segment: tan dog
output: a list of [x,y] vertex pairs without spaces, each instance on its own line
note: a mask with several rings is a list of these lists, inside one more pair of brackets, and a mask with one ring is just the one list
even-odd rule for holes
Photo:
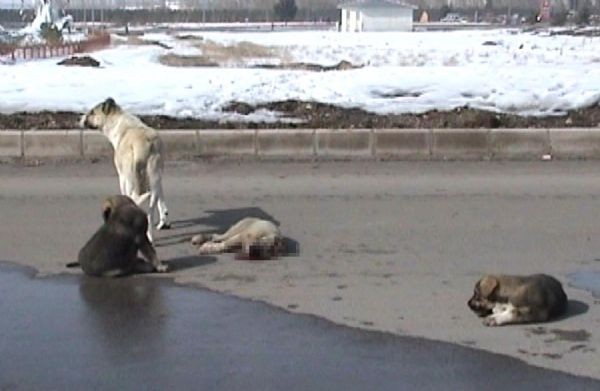
[[565,313],[568,304],[567,297],[560,282],[551,276],[543,274],[536,274],[528,276],[492,275],[485,276],[476,283],[473,296],[468,302],[470,309],[484,319],[483,323],[487,326],[498,326],[513,323],[544,322],[561,315]]
[[[148,222],[146,213],[129,198],[122,195],[116,195],[107,198],[102,204],[102,214],[104,223],[82,248],[79,253],[77,262],[68,264],[67,267],[80,266],[85,273],[92,276],[113,277],[139,272],[155,271],[160,272],[167,272],[167,266],[160,263],[155,251],[146,234]],[[139,250],[145,258],[145,263],[137,257]]]
[[114,148],[114,163],[118,174],[121,194],[129,196],[140,206],[149,195],[150,200],[148,215],[149,225],[153,224],[154,214],[158,211],[159,219],[157,229],[166,229],[170,227],[168,219],[168,211],[164,199],[162,180],[164,149],[163,144],[157,132],[143,123],[140,119],[120,108],[112,98],[109,98],[97,105],[81,118],[82,127],[101,129]]
[[249,217],[241,220],[230,228],[222,235],[215,234],[210,238],[203,234],[194,236],[191,241],[193,245],[198,246],[198,251],[202,254],[219,253],[240,250],[240,258],[251,259],[269,259],[278,255],[283,251],[283,240],[279,229],[273,222],[257,218]]

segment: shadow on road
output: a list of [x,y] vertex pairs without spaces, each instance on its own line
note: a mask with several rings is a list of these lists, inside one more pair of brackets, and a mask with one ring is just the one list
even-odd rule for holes
[[224,232],[231,226],[243,218],[248,217],[254,217],[271,221],[279,226],[280,222],[260,208],[256,207],[245,207],[240,208],[217,210],[209,210],[201,217],[175,221],[172,224],[173,228],[178,229],[187,228],[201,225],[202,226],[209,226],[213,230],[209,232]]
[[568,305],[567,312],[559,319],[564,319],[573,317],[587,313],[589,309],[589,305],[581,301],[577,300],[568,300]]
[[213,256],[206,256],[192,255],[190,256],[186,256],[174,258],[166,260],[166,263],[169,267],[169,272],[174,272],[207,265],[217,262],[217,258]]
[[[256,207],[244,207],[242,208],[216,210],[208,210],[203,216],[194,218],[174,221],[171,226],[174,231],[181,230],[186,230],[183,232],[175,232],[167,236],[160,237],[157,241],[155,247],[162,247],[189,242],[194,235],[201,234],[223,233],[233,225],[245,217],[254,217],[274,222],[278,227],[281,223],[271,215],[260,208]],[[280,255],[285,256],[298,256],[300,252],[300,244],[296,240],[284,236],[284,245],[285,251]],[[196,230],[198,229],[187,230],[198,226],[209,227],[208,229]]]

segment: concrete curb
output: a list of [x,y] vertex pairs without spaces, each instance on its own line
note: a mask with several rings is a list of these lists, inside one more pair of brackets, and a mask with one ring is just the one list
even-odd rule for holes
[[[242,158],[331,159],[447,160],[529,160],[546,159],[547,155],[562,159],[600,159],[600,128],[566,128],[562,129],[326,129],[261,129],[223,130],[160,130],[169,158],[218,157]],[[113,148],[99,131],[76,130],[10,130],[0,131],[0,158],[88,158],[111,157]]]

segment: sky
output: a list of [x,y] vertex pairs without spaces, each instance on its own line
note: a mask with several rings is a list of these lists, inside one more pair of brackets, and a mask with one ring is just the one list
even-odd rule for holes
[[15,0],[0,0],[0,8],[19,8],[20,2],[21,1]]

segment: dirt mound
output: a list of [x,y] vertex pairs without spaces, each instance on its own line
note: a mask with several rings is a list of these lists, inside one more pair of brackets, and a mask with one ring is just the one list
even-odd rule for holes
[[561,31],[550,31],[550,36],[557,35],[577,36],[590,37],[600,37],[600,27],[596,27],[594,28],[579,28]]
[[72,56],[74,57],[67,58],[59,62],[58,65],[73,66],[96,67],[100,67],[100,62],[89,56]]
[[189,41],[195,41],[195,40],[199,41],[203,41],[204,39],[202,36],[190,34],[181,34],[176,36],[176,39],[180,40]]
[[383,115],[368,112],[359,108],[344,108],[324,103],[289,100],[252,106],[244,103],[234,102],[225,107],[223,111],[231,111],[246,115],[258,109],[265,109],[280,112],[286,116],[301,119],[302,124],[288,124],[288,127],[331,128],[501,128],[586,127],[595,127],[600,126],[600,106],[596,105],[589,108],[573,111],[564,116],[530,117],[498,113],[463,107],[448,111],[439,111],[435,110],[420,114],[393,114]]
[[[251,128],[330,128],[334,129],[365,128],[542,128],[575,127],[600,127],[600,106],[596,105],[588,108],[572,111],[564,116],[534,117],[523,117],[515,115],[501,114],[468,108],[459,108],[449,111],[432,111],[421,114],[400,114],[382,115],[368,112],[358,108],[344,108],[323,103],[289,100],[257,105],[252,105],[241,102],[232,102],[222,110],[247,115],[259,109],[265,109],[279,112],[286,117],[301,120],[296,122],[229,122],[211,121],[193,118],[178,118],[160,115],[141,116],[142,120],[152,127],[159,129],[228,129]],[[0,129],[69,129],[78,128],[81,113],[45,111],[41,112],[22,112],[11,114],[0,114]]]
[[79,119],[81,115],[78,113],[58,111],[60,112],[43,111],[41,112],[19,112],[11,114],[0,114],[0,129],[70,129],[79,127]]

